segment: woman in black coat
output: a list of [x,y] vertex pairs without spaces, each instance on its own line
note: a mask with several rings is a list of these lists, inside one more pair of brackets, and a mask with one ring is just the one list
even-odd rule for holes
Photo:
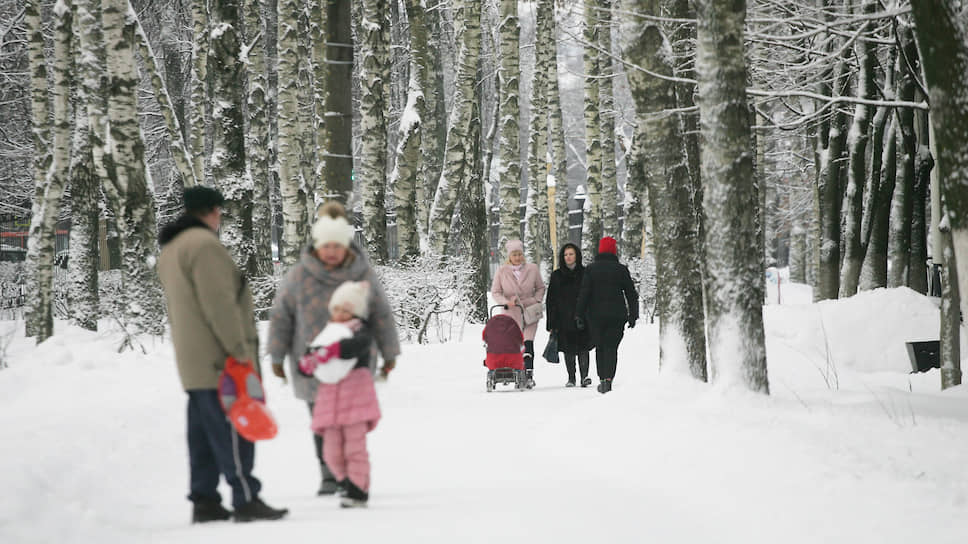
[[558,259],[559,267],[551,274],[546,301],[547,316],[546,321],[547,330],[557,335],[557,350],[564,353],[568,377],[566,387],[574,387],[576,383],[576,357],[579,366],[582,387],[586,387],[593,382],[588,376],[590,344],[587,331],[577,330],[575,319],[575,311],[584,271],[580,249],[575,244],[567,243],[561,248]]
[[596,259],[585,269],[576,309],[576,322],[579,329],[587,328],[591,342],[595,346],[597,371],[601,382],[597,388],[600,393],[610,392],[617,365],[617,350],[624,334],[624,326],[626,321],[632,329],[638,318],[638,296],[627,267],[618,261],[616,241],[610,237],[601,238]]

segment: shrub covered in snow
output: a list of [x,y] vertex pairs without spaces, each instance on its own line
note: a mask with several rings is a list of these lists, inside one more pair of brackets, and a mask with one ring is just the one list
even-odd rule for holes
[[472,293],[474,265],[465,259],[450,257],[421,256],[390,266],[374,266],[375,270],[387,293],[401,338],[405,341],[421,343],[448,341],[468,318],[476,296],[484,295]]

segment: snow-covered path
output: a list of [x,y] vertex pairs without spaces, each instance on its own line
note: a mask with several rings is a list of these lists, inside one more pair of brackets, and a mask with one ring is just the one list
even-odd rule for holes
[[314,497],[318,480],[305,407],[275,377],[266,379],[270,403],[282,428],[279,437],[257,447],[256,471],[267,503],[291,508],[289,519],[271,523],[190,525],[184,431],[185,406],[167,344],[147,345],[148,355],[114,353],[115,337],[69,329],[37,348],[19,337],[8,350],[15,364],[0,373],[1,399],[0,542],[184,543],[347,542],[611,542],[961,543],[968,532],[968,391],[963,387],[938,394],[936,371],[923,375],[838,369],[839,389],[828,388],[812,354],[798,345],[789,330],[802,325],[793,306],[787,314],[767,313],[772,397],[722,390],[657,372],[657,326],[638,326],[623,341],[615,390],[605,397],[590,389],[564,389],[564,368],[539,362],[536,391],[485,393],[479,327],[468,327],[464,341],[443,345],[407,346],[397,370],[379,390],[384,418],[369,439],[374,476],[369,510],[341,511],[335,499]]

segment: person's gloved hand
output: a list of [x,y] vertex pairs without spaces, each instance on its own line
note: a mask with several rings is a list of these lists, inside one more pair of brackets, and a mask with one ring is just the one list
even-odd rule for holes
[[585,328],[585,323],[583,319],[579,316],[575,316],[575,321],[576,329],[580,331],[584,330]]
[[628,325],[630,329],[635,327],[636,321],[636,319],[630,319],[628,323]]

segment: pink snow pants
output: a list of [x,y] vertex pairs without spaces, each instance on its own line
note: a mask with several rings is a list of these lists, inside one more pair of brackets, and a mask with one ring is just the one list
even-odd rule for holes
[[355,424],[329,427],[324,430],[323,437],[324,461],[339,482],[348,477],[357,487],[364,491],[368,491],[370,480],[370,465],[368,453],[366,446],[366,436],[369,427],[367,422],[361,422]]

